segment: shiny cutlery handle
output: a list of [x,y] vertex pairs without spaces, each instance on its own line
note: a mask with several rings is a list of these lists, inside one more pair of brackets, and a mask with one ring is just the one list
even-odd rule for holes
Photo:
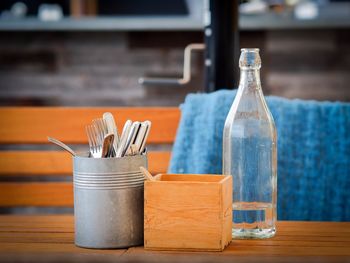
[[132,125],[130,129],[129,135],[128,136],[127,141],[124,147],[122,154],[122,156],[124,156],[128,150],[131,145],[134,144],[135,140],[136,137],[140,127],[141,123],[137,121],[135,121]]
[[112,147],[113,149],[114,134],[110,133],[111,134],[107,134],[104,138],[102,146],[101,158],[104,158],[109,157],[109,152],[110,154]]
[[139,152],[141,148],[142,144],[144,140],[145,135],[146,135],[148,127],[147,124],[148,123],[142,122],[138,133],[136,138],[134,144],[136,147],[137,154],[141,153]]
[[68,152],[73,156],[76,156],[76,154],[69,146],[58,140],[54,138],[50,137],[48,137],[48,142],[49,140],[52,144],[53,143],[62,148]]
[[105,112],[103,115],[103,119],[104,119],[107,126],[108,133],[112,133],[114,135],[114,139],[113,146],[115,152],[117,151],[120,138],[119,140],[119,137],[117,127],[113,116],[112,113],[108,112]]
[[145,124],[147,128],[141,144],[139,150],[140,154],[142,154],[145,148],[147,139],[149,135],[151,127],[151,121],[147,120],[142,123]]
[[115,157],[122,157],[122,154],[125,147],[125,145],[127,142],[128,137],[132,123],[132,121],[131,120],[127,120],[124,125],[121,137],[120,138],[120,142],[119,142]]

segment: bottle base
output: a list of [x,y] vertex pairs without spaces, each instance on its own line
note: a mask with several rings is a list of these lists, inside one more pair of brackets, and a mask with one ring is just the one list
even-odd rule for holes
[[232,229],[232,238],[235,239],[261,239],[270,238],[276,235],[276,230],[275,228],[271,228],[269,229]]

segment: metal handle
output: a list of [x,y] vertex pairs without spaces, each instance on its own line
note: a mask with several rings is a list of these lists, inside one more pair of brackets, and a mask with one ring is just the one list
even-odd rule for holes
[[181,86],[186,84],[190,82],[191,78],[191,55],[192,51],[204,50],[205,49],[205,45],[201,43],[197,43],[199,44],[190,44],[185,48],[184,53],[184,54],[183,77],[178,79],[174,78],[152,78],[142,77],[138,79],[139,84],[144,85],[176,85]]

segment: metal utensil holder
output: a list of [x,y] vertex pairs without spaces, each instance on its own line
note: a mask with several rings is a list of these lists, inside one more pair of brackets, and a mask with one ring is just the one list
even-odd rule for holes
[[74,208],[75,222],[75,244],[80,247],[91,248],[125,248],[143,244],[143,227],[144,209],[143,205],[144,193],[144,178],[139,169],[140,166],[147,167],[147,155],[137,155],[118,158],[91,158],[80,156],[73,157]]

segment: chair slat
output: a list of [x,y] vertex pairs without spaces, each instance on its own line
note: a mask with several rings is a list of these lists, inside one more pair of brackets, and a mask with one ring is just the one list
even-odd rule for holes
[[103,112],[109,111],[115,116],[116,122],[120,131],[128,118],[134,120],[148,120],[152,121],[152,128],[148,142],[157,144],[162,143],[173,143],[180,118],[180,112],[178,108],[161,107],[141,108],[84,108],[62,107],[5,107],[0,109],[0,143],[6,144],[15,143],[20,144],[43,143],[47,143],[47,136],[55,137],[67,143],[80,144],[87,142],[84,128],[86,124],[90,123],[92,119],[98,118],[102,116]]
[[34,206],[45,207],[54,206],[65,207],[69,207],[73,206],[73,190],[72,183],[58,182],[52,183],[48,183],[0,183],[0,207],[28,206]]
[[[6,107],[0,109],[0,144],[48,144],[47,136],[55,137],[69,144],[87,144],[84,127],[93,119],[101,117],[104,112],[109,111],[114,115],[120,131],[126,119],[139,120],[152,120],[152,129],[147,143],[156,144],[173,143],[180,118],[180,112],[178,108],[100,108],[42,107],[38,108],[30,107]],[[58,206],[73,207],[73,196],[72,183],[68,182],[0,182],[0,207],[31,206],[47,207]],[[72,175],[72,159],[67,153],[60,151],[12,151],[0,151],[0,178],[6,176],[45,176]],[[153,174],[166,172],[170,158],[170,152],[163,151],[161,152],[149,152],[149,169]]]
[[[4,151],[0,153],[0,177],[9,175],[20,176],[47,176],[68,175],[72,175],[72,159],[68,153],[60,151]],[[149,152],[148,157],[149,169],[151,173],[163,173],[167,171],[171,153],[164,151],[160,152]]]

